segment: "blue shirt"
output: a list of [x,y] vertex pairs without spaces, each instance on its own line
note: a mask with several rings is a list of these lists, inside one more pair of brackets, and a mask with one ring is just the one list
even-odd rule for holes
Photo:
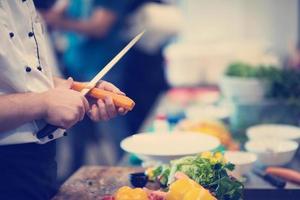
[[106,65],[122,48],[123,44],[120,38],[120,30],[122,26],[122,20],[124,17],[126,9],[126,0],[71,0],[67,15],[74,20],[84,20],[89,18],[93,14],[94,9],[101,8],[107,9],[113,11],[117,16],[117,20],[112,29],[107,35],[106,37],[100,39],[87,36],[73,32],[69,32],[66,34],[68,42],[68,47],[64,55],[64,60],[68,73],[77,80],[81,81],[85,81],[89,80],[96,75],[98,71]]

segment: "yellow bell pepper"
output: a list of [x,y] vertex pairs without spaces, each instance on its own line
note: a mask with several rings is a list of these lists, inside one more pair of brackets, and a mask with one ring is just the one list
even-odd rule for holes
[[213,153],[208,151],[204,152],[203,152],[200,154],[202,158],[209,159],[213,157]]
[[115,194],[115,200],[148,200],[148,198],[147,194],[143,189],[139,188],[133,189],[129,187],[125,186],[123,187],[121,187]]
[[154,173],[154,168],[151,167],[151,168],[146,169],[145,174],[149,177],[147,178],[151,181],[154,181],[155,180]]
[[187,179],[180,179],[176,181],[170,185],[169,192],[167,193],[166,200],[216,200],[216,198],[212,195],[211,195],[209,191],[205,189],[200,185],[194,181],[186,178]]

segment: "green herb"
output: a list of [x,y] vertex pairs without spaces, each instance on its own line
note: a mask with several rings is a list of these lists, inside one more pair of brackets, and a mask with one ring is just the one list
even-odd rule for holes
[[290,69],[281,69],[283,70],[278,70],[276,73],[274,72],[273,76],[269,76],[269,80],[272,82],[271,86],[271,90],[269,96],[272,98],[279,100],[287,100],[288,102],[289,103],[294,104],[298,104],[299,106],[300,94],[300,70]]
[[230,64],[227,69],[225,73],[228,76],[238,77],[251,78],[267,78],[273,76],[273,73],[277,73],[277,67],[270,65],[260,65],[254,66],[246,63],[240,62],[235,62],[231,64]]
[[174,175],[177,172],[183,172],[192,179],[197,182],[204,187],[210,190],[216,196],[218,200],[223,200],[227,199],[234,200],[238,200],[242,198],[242,193],[243,187],[242,183],[228,175],[227,170],[231,171],[234,169],[234,165],[230,163],[218,162],[213,162],[209,159],[203,158],[199,155],[200,156],[194,156],[184,157],[180,159],[172,161],[169,166],[161,166],[157,168],[157,172],[160,172],[159,177],[169,174],[168,178],[168,185],[172,183],[175,179]]
[[300,69],[281,69],[277,67],[270,65],[260,65],[254,66],[246,63],[240,62],[235,62],[230,64],[227,69],[225,73],[228,76],[246,78],[256,78],[263,79],[268,81],[270,86],[270,90],[267,95],[268,98],[274,100],[283,101],[289,105],[297,106],[300,110]]
[[159,181],[160,185],[164,187],[167,186],[169,174],[170,174],[170,169],[168,165],[162,165],[153,170],[153,176]]

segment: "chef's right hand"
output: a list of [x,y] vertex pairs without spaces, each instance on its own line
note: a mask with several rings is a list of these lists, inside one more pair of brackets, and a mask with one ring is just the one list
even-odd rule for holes
[[61,128],[67,129],[71,127],[84,118],[85,114],[89,109],[89,104],[86,98],[80,93],[76,91],[70,89],[74,80],[70,77],[69,79],[61,83],[54,88],[42,93],[42,99],[44,108],[44,112],[43,119],[49,124],[57,126]]

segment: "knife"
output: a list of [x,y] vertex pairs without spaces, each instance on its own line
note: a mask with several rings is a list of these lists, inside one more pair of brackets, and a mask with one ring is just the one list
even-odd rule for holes
[[[145,32],[146,31],[143,31],[134,38],[117,54],[103,69],[88,83],[85,88],[81,90],[81,94],[85,95],[84,96],[88,94],[104,76],[108,73],[123,56],[138,42]],[[41,139],[48,136],[48,137],[50,140],[54,138],[55,137],[51,134],[55,131],[59,128],[59,127],[49,124],[46,125],[46,126],[37,133],[37,138],[40,139]]]
[[287,181],[290,181],[296,184],[300,185],[300,172],[293,169],[291,169],[280,167],[267,167],[265,171],[268,174],[279,177]]
[[278,188],[284,188],[286,184],[286,183],[287,182],[282,179],[278,177],[272,175],[265,172],[266,171],[258,167],[255,167],[253,170],[254,173],[265,180],[266,181],[268,182],[272,185]]

